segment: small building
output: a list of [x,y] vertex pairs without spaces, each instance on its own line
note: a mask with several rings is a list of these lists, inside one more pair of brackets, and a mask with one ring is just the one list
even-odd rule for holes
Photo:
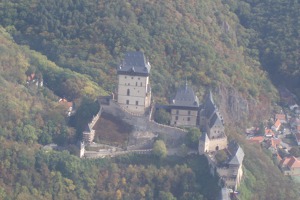
[[67,100],[66,98],[60,98],[58,102],[65,107],[66,113],[67,116],[69,117],[75,113],[75,103]]
[[222,180],[223,180],[225,187],[232,188],[230,189],[236,190],[237,188],[240,184],[243,174],[243,168],[242,170],[244,156],[244,152],[243,150],[235,141],[231,141],[228,145],[228,146],[227,150],[228,158],[227,162],[226,162],[221,165],[217,167],[217,171]]
[[284,114],[275,114],[274,121],[279,120],[281,124],[287,123],[286,115]]
[[275,136],[274,132],[272,131],[274,130],[269,129],[265,129],[265,137],[266,137],[270,138]]
[[279,119],[277,119],[273,125],[272,128],[273,131],[278,131],[280,129],[281,125],[281,123]]
[[150,105],[151,101],[151,90],[149,78],[150,74],[151,65],[146,59],[142,52],[129,52],[126,53],[123,61],[119,67],[117,71],[118,75],[118,86],[117,103],[125,109],[135,114],[144,114],[146,110]]
[[280,146],[281,140],[282,139],[276,138],[278,139],[274,138],[269,139],[271,140],[267,140],[267,144],[266,144],[268,149],[274,154],[278,153],[277,152],[278,147]]
[[250,142],[259,144],[262,143],[264,141],[264,137],[262,136],[254,136],[256,137],[252,137],[247,140]]
[[286,175],[295,176],[299,176],[300,174],[300,161],[296,158],[293,156],[291,157],[287,157],[281,160],[279,164],[279,165],[281,169],[285,176]]
[[175,97],[172,102],[170,106],[171,114],[171,123],[169,123],[173,126],[179,126],[196,127],[198,124],[197,120],[198,122],[199,101],[198,97],[195,94],[192,88],[188,86],[187,81],[185,85],[185,86],[180,87],[177,92]]

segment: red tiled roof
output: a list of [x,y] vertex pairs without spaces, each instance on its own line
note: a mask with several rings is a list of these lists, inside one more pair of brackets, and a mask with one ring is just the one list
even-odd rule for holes
[[274,136],[274,132],[270,129],[265,129],[265,135],[268,136]]
[[286,120],[286,118],[285,114],[276,114],[275,116],[275,120]]
[[271,146],[275,148],[277,147],[277,144],[278,146],[281,142],[281,140],[279,139],[273,139],[272,137],[271,142]]
[[72,107],[73,106],[73,102],[68,102],[67,99],[63,98],[61,99],[59,99],[59,103],[63,105],[68,108]]
[[274,124],[275,127],[278,128],[281,126],[281,123],[279,119],[278,118]]
[[300,168],[300,161],[296,158],[293,156],[292,156],[287,164],[287,165],[290,169],[295,168]]
[[250,142],[259,143],[263,142],[264,141],[264,137],[262,136],[255,136],[257,137],[253,137],[249,139]]
[[283,167],[289,167],[290,169],[299,168],[300,168],[300,161],[296,158],[293,156],[291,157],[287,157],[280,161],[280,166]]

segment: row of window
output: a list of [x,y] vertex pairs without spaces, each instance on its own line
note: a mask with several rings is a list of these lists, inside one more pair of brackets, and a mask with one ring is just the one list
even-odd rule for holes
[[[176,114],[178,115],[179,114],[179,110],[176,110]],[[188,111],[188,115],[191,115],[191,111]]]
[[[143,85],[142,81],[141,83],[140,81],[140,87],[144,86]],[[130,86],[130,83],[127,84],[126,82],[125,85],[126,87],[127,85]],[[136,82],[135,86],[138,86],[138,82]]]
[[[177,115],[175,118],[176,122],[179,118]],[[187,117],[187,121],[190,121],[190,117]],[[184,119],[183,118],[183,120],[184,120]]]
[[[134,79],[133,75],[132,77],[131,75],[131,79]],[[127,76],[125,76],[125,79],[127,79]],[[140,77],[138,77],[138,80],[140,80]]]
[[[135,105],[138,105],[140,103],[137,101],[136,100]],[[126,104],[129,105],[129,100],[126,100]]]

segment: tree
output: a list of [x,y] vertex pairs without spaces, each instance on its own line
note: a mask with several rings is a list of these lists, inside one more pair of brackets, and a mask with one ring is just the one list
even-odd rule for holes
[[167,124],[171,124],[170,123],[171,118],[170,113],[169,113],[164,109],[159,109],[159,110],[155,112],[154,116],[154,120],[159,123],[169,125]]
[[158,140],[156,141],[155,142],[153,148],[153,154],[159,157],[159,158],[163,158],[167,156],[167,149],[165,144],[162,140]]
[[200,129],[198,128],[191,128],[186,135],[185,140],[186,145],[191,148],[196,149],[197,149],[199,141],[199,139],[201,135]]
[[176,198],[171,194],[173,193],[161,191],[159,193],[159,200],[176,200]]
[[227,155],[225,151],[223,150],[221,150],[217,152],[215,156],[216,159],[219,164],[225,161],[226,161],[227,157]]

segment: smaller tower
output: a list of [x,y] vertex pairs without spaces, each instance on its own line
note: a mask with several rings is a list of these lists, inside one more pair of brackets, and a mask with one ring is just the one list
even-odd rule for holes
[[177,91],[176,95],[172,102],[170,106],[171,110],[171,125],[176,126],[186,126],[195,127],[197,126],[197,122],[199,107],[199,100],[197,96],[195,94],[192,88],[188,86],[187,79],[184,86],[180,87]]
[[85,152],[85,145],[83,140],[81,143],[80,141],[80,150],[79,157],[82,158],[84,156]]

